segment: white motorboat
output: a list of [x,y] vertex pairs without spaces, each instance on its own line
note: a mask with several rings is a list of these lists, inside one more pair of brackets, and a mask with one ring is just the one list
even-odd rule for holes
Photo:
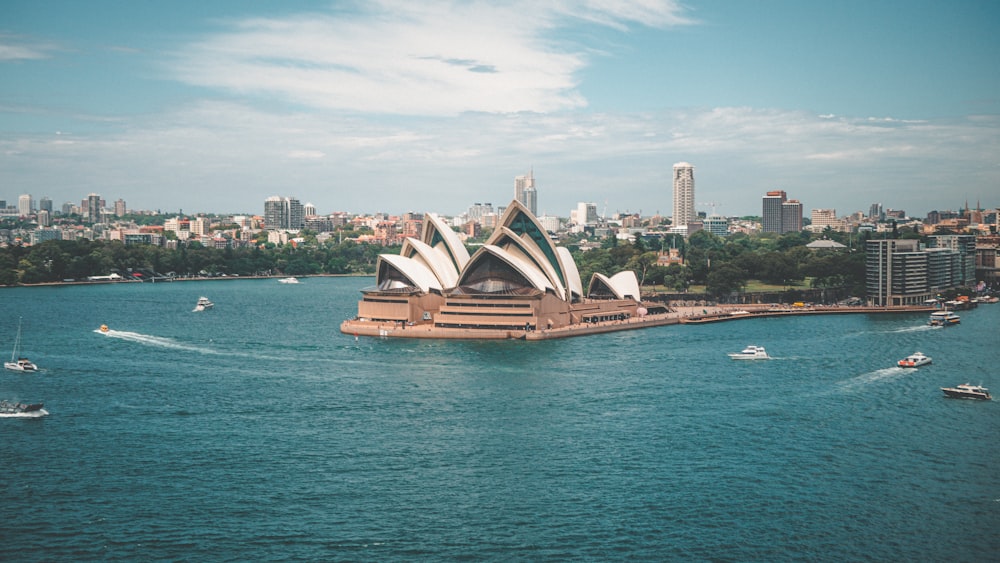
[[941,388],[947,397],[954,398],[985,400],[991,400],[991,396],[987,388],[966,383],[957,385],[952,388]]
[[738,353],[729,353],[728,356],[734,360],[747,360],[770,359],[763,346],[749,345],[740,352]]
[[281,283],[288,284],[298,284],[299,280],[295,277],[288,277],[279,279],[280,284]]
[[929,364],[930,364],[932,359],[921,352],[918,351],[898,361],[897,366],[905,368],[914,368]]
[[20,356],[21,348],[21,319],[19,318],[18,328],[10,361],[4,363],[4,367],[9,370],[25,372],[33,372],[38,371],[38,366],[28,359]]
[[214,303],[209,300],[208,298],[203,296],[198,299],[196,306],[193,310],[194,312],[203,311],[214,307]]

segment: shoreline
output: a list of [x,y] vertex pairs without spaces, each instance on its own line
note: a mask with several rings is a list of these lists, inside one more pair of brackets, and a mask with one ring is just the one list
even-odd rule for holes
[[456,328],[435,327],[431,322],[408,325],[397,322],[366,321],[351,319],[343,321],[340,326],[340,332],[357,337],[446,339],[461,340],[523,340],[538,341],[682,324],[698,324],[755,318],[823,314],[851,314],[928,313],[938,309],[932,307],[916,306],[892,307],[839,306],[806,307],[801,308],[761,306],[717,305],[713,306],[687,306],[671,307],[671,312],[619,320],[594,323],[581,323],[558,328],[525,331],[520,330]]

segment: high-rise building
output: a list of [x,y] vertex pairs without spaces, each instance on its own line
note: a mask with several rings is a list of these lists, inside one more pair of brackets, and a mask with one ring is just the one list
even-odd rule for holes
[[787,200],[786,192],[779,190],[770,191],[763,197],[762,212],[762,228],[763,232],[778,233],[782,233],[782,226],[783,206]]
[[929,247],[923,250],[916,239],[896,239],[870,240],[866,242],[866,286],[869,304],[878,306],[920,304],[935,297],[940,291],[975,284],[975,237],[971,235],[941,235],[929,237]]
[[265,200],[264,219],[265,227],[269,230],[291,230],[302,229],[304,226],[304,209],[301,203],[295,197],[287,197],[271,196]]
[[798,200],[792,199],[782,204],[782,210],[781,233],[802,231],[803,206]]
[[673,167],[673,213],[672,222],[675,227],[684,226],[697,220],[697,215],[695,211],[693,165],[686,162],[678,162]]
[[86,205],[85,207],[88,220],[91,223],[99,223],[102,219],[102,202],[101,198],[98,194],[92,193],[87,196]]
[[48,212],[51,214],[53,211],[53,204],[51,199],[47,196],[43,196],[39,201],[38,208],[41,212],[43,210]]
[[115,203],[114,208],[115,216],[120,217],[126,215],[127,211],[126,202],[122,199],[118,199]]
[[537,194],[535,186],[535,181],[533,177],[533,170],[531,170],[528,175],[515,177],[515,199],[525,205],[533,214],[537,216]]
[[577,209],[570,215],[574,216],[576,224],[581,226],[590,225],[592,226],[598,223],[597,207],[595,203],[585,202],[579,202],[577,205]]
[[32,214],[34,205],[32,196],[29,194],[25,194],[18,197],[18,212],[20,216],[24,217]]

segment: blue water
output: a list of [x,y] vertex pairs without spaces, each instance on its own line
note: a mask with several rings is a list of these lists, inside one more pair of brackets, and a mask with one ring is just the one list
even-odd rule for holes
[[[1000,548],[1000,403],[945,399],[938,388],[968,381],[1000,390],[996,360],[1000,304],[963,312],[961,326],[930,329],[923,314],[795,317],[677,326],[543,342],[505,341],[467,342],[365,339],[339,334],[339,322],[355,314],[358,290],[372,280],[360,278],[308,278],[293,286],[272,279],[1,289],[0,341],[13,342],[19,315],[24,317],[25,353],[46,371],[37,375],[0,373],[0,398],[44,402],[50,415],[41,419],[0,419],[1,560],[15,552],[18,560],[317,560],[693,560],[738,561],[813,560],[996,561]],[[774,361],[734,363],[725,355],[749,344],[765,345]],[[919,349],[935,362],[917,370],[894,368],[895,361]],[[217,303],[211,312],[191,312],[201,294]],[[94,331],[104,322],[113,330],[107,336]]]

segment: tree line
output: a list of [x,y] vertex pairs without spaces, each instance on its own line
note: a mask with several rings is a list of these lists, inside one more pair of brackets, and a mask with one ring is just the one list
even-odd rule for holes
[[[706,231],[698,231],[686,239],[680,237],[649,241],[639,236],[634,242],[622,242],[613,237],[604,239],[600,248],[583,250],[582,239],[562,241],[575,258],[582,282],[586,285],[594,272],[612,275],[624,270],[633,270],[644,287],[658,286],[667,291],[687,291],[692,285],[705,286],[708,293],[719,297],[743,290],[752,279],[771,284],[797,285],[809,278],[814,288],[844,288],[851,295],[864,295],[864,253],[856,250],[814,251],[804,247],[810,240],[808,233],[790,233],[783,235],[732,235],[723,239]],[[397,253],[398,249],[367,243],[326,241],[319,244],[314,238],[305,244],[264,244],[243,248],[212,249],[195,242],[181,245],[176,249],[150,245],[125,245],[121,242],[82,239],[46,241],[32,246],[10,245],[0,249],[0,285],[34,284],[86,279],[111,274],[170,275],[179,277],[222,276],[346,274],[373,274],[379,253]],[[658,253],[674,246],[684,260],[684,265],[657,266]],[[840,233],[825,233],[832,239],[843,239]],[[854,246],[863,246],[863,241],[855,241]]]

